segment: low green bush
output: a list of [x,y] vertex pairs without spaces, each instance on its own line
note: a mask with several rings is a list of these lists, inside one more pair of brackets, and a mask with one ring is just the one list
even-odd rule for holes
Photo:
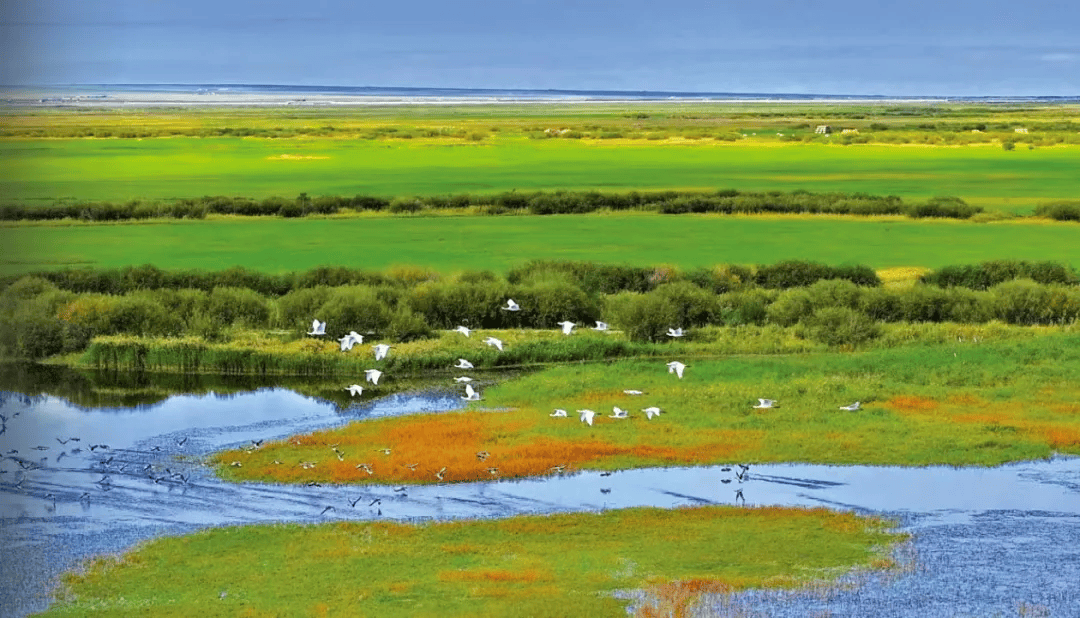
[[881,332],[880,326],[868,316],[856,310],[845,307],[825,307],[817,310],[810,316],[803,319],[800,323],[798,333],[805,338],[832,346],[849,346],[856,347],[880,336]]
[[1057,201],[1038,205],[1035,210],[1036,216],[1049,218],[1060,221],[1080,221],[1080,201],[1073,200],[1071,201]]
[[1080,277],[1075,270],[1065,265],[1053,262],[1033,262],[1010,260],[998,260],[969,265],[947,266],[923,275],[920,279],[922,283],[944,287],[964,287],[976,290],[986,290],[993,286],[1008,281],[1027,278],[1042,284],[1054,284],[1073,285],[1080,284]]

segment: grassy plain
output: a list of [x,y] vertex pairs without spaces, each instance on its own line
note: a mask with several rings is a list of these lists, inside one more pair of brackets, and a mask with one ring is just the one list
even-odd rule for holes
[[[615,469],[661,465],[694,465],[745,462],[799,462],[895,465],[995,465],[1010,461],[1048,457],[1055,451],[1080,454],[1080,410],[1075,376],[1080,369],[1080,335],[1060,334],[1029,339],[994,342],[964,340],[949,344],[918,345],[853,353],[822,353],[792,356],[692,356],[682,349],[667,357],[586,364],[565,364],[483,390],[484,401],[462,412],[381,419],[270,443],[257,450],[226,451],[214,457],[228,479],[288,482],[433,483],[439,470],[446,482],[549,474],[555,465],[575,469]],[[683,360],[688,366],[683,380],[665,370],[667,360]],[[779,400],[779,409],[753,410],[759,396]],[[577,421],[578,408],[597,411],[593,427]],[[648,421],[639,409],[658,405],[664,414]],[[630,411],[630,419],[608,419],[614,405]],[[864,403],[855,413],[837,409],[856,400]],[[550,418],[555,407],[569,410],[569,418]],[[625,394],[624,388],[645,391],[639,396]]]
[[0,184],[0,201],[164,199],[218,195],[255,197],[309,195],[433,195],[567,189],[703,189],[844,191],[917,198],[952,194],[992,210],[1030,212],[1038,202],[1076,196],[1078,186],[1075,170],[1080,167],[1080,147],[1068,146],[1006,152],[998,146],[936,147],[923,146],[783,144],[768,142],[729,143],[706,140],[653,141],[643,140],[542,140],[497,136],[480,141],[435,139],[217,138],[81,139],[11,139],[0,141],[0,164],[6,169]]
[[985,224],[950,221],[915,221],[901,218],[769,217],[627,213],[586,215],[469,217],[241,218],[155,223],[90,225],[60,223],[0,226],[0,243],[6,250],[0,260],[0,275],[79,266],[116,267],[149,263],[163,269],[222,269],[237,265],[269,273],[303,270],[326,264],[381,270],[394,265],[426,266],[443,273],[469,269],[503,271],[532,259],[579,260],[646,266],[664,264],[687,268],[725,263],[773,263],[787,259],[813,260],[831,264],[856,263],[878,268],[913,266],[930,268],[999,259],[1046,260],[1080,264],[1080,229],[1075,225],[1026,222]]
[[65,597],[41,616],[525,616],[622,616],[626,602],[611,596],[617,590],[648,589],[660,603],[638,615],[681,615],[686,604],[703,591],[721,592],[755,586],[788,586],[832,578],[851,566],[890,567],[881,550],[904,537],[889,532],[890,522],[820,509],[703,507],[673,509],[632,509],[594,513],[517,517],[499,520],[414,525],[387,523],[341,523],[319,526],[287,525],[213,529],[182,537],[158,539],[119,558],[98,558],[82,573],[68,575]]

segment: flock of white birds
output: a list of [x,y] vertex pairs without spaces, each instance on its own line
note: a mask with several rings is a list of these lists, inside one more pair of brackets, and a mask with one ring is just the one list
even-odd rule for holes
[[[480,393],[469,383],[474,380],[467,376],[454,377],[455,382],[464,384],[465,396],[461,397],[464,401],[481,401]],[[357,344],[363,344],[363,336],[355,331],[351,332],[338,340],[342,351],[350,351]],[[678,361],[672,361],[666,364],[669,373],[674,373],[681,380],[688,365]],[[373,346],[375,361],[386,358],[392,346],[388,344],[377,344]],[[592,426],[597,412],[587,409],[577,410],[580,421]],[[308,335],[317,336],[325,335],[326,323],[315,319]],[[779,404],[776,400],[760,398],[753,409],[765,409],[778,408]],[[383,372],[376,369],[369,369],[365,371],[365,380],[376,386]],[[571,335],[577,324],[568,320],[557,323],[565,335]],[[499,339],[489,336],[482,342],[503,352],[504,343]],[[663,410],[654,406],[641,409],[649,420],[660,415]],[[629,419],[629,412],[615,406],[612,414],[607,418],[620,419]],[[507,299],[506,305],[499,308],[505,311],[521,311],[520,305],[512,299]],[[461,357],[453,368],[462,369],[474,369],[474,364]],[[364,387],[358,384],[353,384],[345,388],[355,397],[362,394]],[[686,336],[683,328],[668,328],[667,335],[673,338]],[[470,337],[473,330],[463,325],[453,329],[466,337]],[[549,416],[556,418],[568,418],[567,410],[556,409]],[[855,411],[860,409],[861,403],[857,401],[852,404],[840,407],[840,410]],[[598,320],[592,330],[609,331],[609,324]],[[629,395],[643,395],[642,390],[628,389],[623,392]]]

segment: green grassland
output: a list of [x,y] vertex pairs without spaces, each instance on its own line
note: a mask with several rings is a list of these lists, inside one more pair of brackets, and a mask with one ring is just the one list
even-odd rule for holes
[[950,221],[915,221],[898,218],[787,217],[629,214],[473,217],[245,218],[110,225],[0,225],[0,244],[6,248],[0,260],[0,275],[76,266],[113,267],[150,263],[164,269],[221,269],[237,265],[265,272],[296,271],[329,264],[380,270],[393,265],[419,265],[444,273],[467,269],[503,271],[532,259],[579,260],[636,265],[669,264],[683,269],[725,263],[773,263],[786,259],[814,260],[831,264],[858,263],[877,268],[904,266],[936,267],[996,259],[1049,260],[1070,264],[1080,264],[1080,228],[1073,224],[1017,223],[980,224]]
[[833,578],[848,567],[890,567],[881,550],[904,537],[890,532],[890,522],[819,509],[704,507],[673,509],[631,509],[594,513],[517,517],[499,520],[415,525],[384,523],[339,523],[321,526],[285,525],[213,529],[178,538],[158,539],[123,556],[97,559],[82,573],[68,575],[64,597],[41,616],[511,616],[624,616],[627,602],[611,596],[617,590],[647,589],[653,596],[657,616],[680,610],[701,592],[720,592],[754,586],[788,586]]
[[992,146],[943,147],[750,143],[728,144],[714,141],[652,142],[641,140],[536,140],[499,136],[480,141],[417,139],[270,139],[248,138],[74,139],[7,140],[0,142],[0,164],[6,170],[0,185],[1,201],[166,199],[218,195],[255,197],[309,195],[432,195],[566,189],[703,189],[844,191],[917,198],[952,194],[993,211],[1029,212],[1039,203],[1050,199],[1075,197],[1080,186],[1075,171],[1080,168],[1080,149],[1070,146],[1006,151]]
[[[1080,421],[1075,376],[1080,369],[1080,336],[1069,333],[1009,341],[989,341],[960,337],[952,343],[841,353],[738,356],[719,356],[680,350],[667,357],[584,364],[568,363],[484,389],[484,400],[459,413],[396,417],[365,422],[265,444],[260,450],[230,450],[213,456],[221,474],[234,481],[362,483],[424,483],[483,480],[495,474],[506,479],[547,474],[557,465],[572,469],[619,469],[665,465],[714,465],[738,462],[800,462],[884,465],[987,465],[1049,457],[1055,452],[1080,454]],[[688,365],[681,380],[664,366],[672,358]],[[575,410],[590,409],[597,413],[593,426],[579,422]],[[779,400],[777,409],[753,409],[759,397]],[[650,421],[639,409],[658,405],[664,413]],[[608,418],[615,405],[630,412],[629,419]],[[556,407],[570,411],[569,418],[550,418]],[[859,400],[863,408],[853,412],[838,409]],[[391,449],[386,456],[370,454],[381,448]],[[645,395],[626,394],[625,389],[641,390]],[[484,451],[490,454],[481,461],[475,454]]]

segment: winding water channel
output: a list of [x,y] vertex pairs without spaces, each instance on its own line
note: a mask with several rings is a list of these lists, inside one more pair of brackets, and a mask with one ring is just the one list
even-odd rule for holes
[[455,393],[431,391],[401,394],[356,404],[301,395],[287,388],[267,387],[225,395],[211,393],[178,395],[130,407],[74,404],[69,398],[11,387],[0,393],[0,413],[5,419],[0,439],[0,546],[5,550],[0,571],[0,608],[3,616],[23,616],[47,607],[57,576],[86,558],[126,549],[144,539],[185,533],[208,526],[290,521],[316,522],[340,519],[413,521],[489,517],[644,506],[723,504],[820,506],[893,516],[914,536],[896,555],[905,568],[886,575],[864,576],[854,585],[802,593],[759,591],[705,600],[703,615],[936,617],[1037,616],[1072,618],[1080,616],[1080,458],[1061,458],[989,468],[754,465],[741,481],[722,467],[640,469],[609,474],[582,472],[535,479],[411,487],[402,493],[389,486],[314,487],[221,482],[199,460],[212,451],[374,417],[455,409],[462,403]]

